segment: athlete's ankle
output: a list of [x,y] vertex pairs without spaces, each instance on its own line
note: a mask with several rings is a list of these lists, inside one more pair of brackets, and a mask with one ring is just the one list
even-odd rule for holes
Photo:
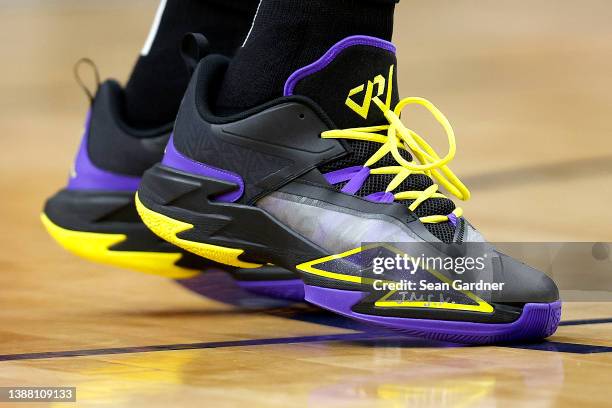
[[250,27],[258,4],[258,0],[233,0],[229,2],[225,0],[162,0],[150,34],[136,63],[125,89],[125,118],[131,125],[139,127],[153,127],[168,123],[174,120],[180,101],[188,83],[190,75],[180,55],[179,48],[183,36],[189,32],[198,32],[204,34],[210,42],[211,52],[231,56],[242,43]]
[[393,17],[396,0],[262,0],[250,33],[245,43],[231,63],[221,88],[217,102],[217,108],[220,113],[234,113],[256,105],[282,95],[285,82],[294,71],[317,60],[331,47],[340,40],[353,35],[365,35],[391,40],[393,29]]

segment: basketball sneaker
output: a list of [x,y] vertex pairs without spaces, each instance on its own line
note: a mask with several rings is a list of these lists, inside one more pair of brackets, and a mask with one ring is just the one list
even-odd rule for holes
[[[317,61],[294,72],[286,81],[284,96],[233,116],[215,114],[214,102],[229,61],[222,56],[209,56],[201,60],[188,88],[162,162],[146,172],[137,194],[136,206],[146,225],[160,237],[194,254],[238,268],[257,268],[270,263],[299,272],[305,283],[306,301],[354,319],[437,340],[482,344],[499,342],[537,340],[550,336],[559,324],[561,308],[557,287],[549,277],[494,249],[463,216],[463,211],[441,192],[442,188],[463,201],[469,198],[470,192],[448,166],[456,151],[454,131],[443,113],[425,98],[398,98],[396,49],[392,43],[367,36],[352,36],[339,42]],[[427,142],[399,118],[403,109],[417,105],[429,110],[446,131],[450,148],[448,154],[441,158]],[[412,269],[393,265],[381,272],[379,260],[413,259],[432,254],[445,261],[443,266],[415,262]],[[482,267],[466,271],[460,258],[476,253]]]
[[99,85],[87,117],[84,134],[67,186],[47,200],[41,218],[49,234],[64,248],[77,255],[92,261],[175,279],[191,278],[205,270],[222,270],[231,274],[239,286],[256,293],[292,300],[303,300],[303,282],[293,273],[271,265],[257,270],[244,271],[197,256],[172,245],[153,234],[142,222],[136,211],[134,197],[144,171],[160,161],[172,130],[172,123],[157,129],[135,129],[124,122],[121,112],[123,91],[119,84],[111,79]]

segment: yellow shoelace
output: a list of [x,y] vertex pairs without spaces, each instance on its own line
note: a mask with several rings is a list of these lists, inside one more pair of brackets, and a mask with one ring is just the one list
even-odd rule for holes
[[[374,96],[373,100],[388,121],[389,125],[332,130],[321,133],[323,138],[338,138],[368,141],[382,144],[377,152],[368,159],[364,166],[370,168],[390,152],[399,165],[382,167],[371,169],[370,174],[392,174],[396,175],[386,188],[386,192],[390,193],[412,174],[425,174],[434,180],[459,199],[465,201],[471,197],[468,189],[446,165],[454,158],[456,151],[456,144],[455,135],[452,127],[445,115],[432,103],[424,98],[416,97],[410,97],[402,99],[393,110],[378,98]],[[448,153],[441,159],[430,145],[414,131],[405,127],[400,118],[400,114],[405,107],[412,104],[421,105],[430,112],[445,131],[448,139],[449,147]],[[393,193],[396,200],[414,200],[409,207],[410,211],[415,211],[419,205],[430,198],[447,198],[444,194],[440,193],[438,184],[434,184],[423,191],[406,191]],[[437,223],[449,221],[448,215],[432,215],[419,218],[424,223]],[[399,149],[407,150],[412,153],[413,161],[408,161],[400,154]],[[460,218],[463,214],[463,210],[458,206],[452,213],[455,217]],[[415,162],[415,157],[420,163]]]

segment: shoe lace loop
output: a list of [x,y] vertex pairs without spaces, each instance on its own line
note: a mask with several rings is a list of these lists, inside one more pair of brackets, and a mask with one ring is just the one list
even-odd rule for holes
[[[368,174],[390,174],[395,176],[387,186],[386,191],[366,197],[377,201],[414,200],[408,208],[414,212],[423,202],[431,198],[447,198],[439,191],[440,185],[460,200],[465,201],[470,198],[470,191],[449,168],[448,163],[454,158],[456,151],[456,141],[454,131],[450,123],[443,113],[432,103],[426,99],[418,97],[403,98],[393,110],[376,96],[373,101],[382,112],[389,123],[389,125],[330,130],[320,134],[324,138],[349,139],[367,141],[381,144],[380,148],[369,158],[362,167],[368,171],[355,171],[348,179],[350,183],[357,174],[362,175],[357,182],[361,186]],[[420,105],[429,111],[443,128],[447,136],[449,148],[447,154],[441,158],[431,146],[414,131],[406,127],[400,119],[401,112],[409,105]],[[437,182],[422,191],[410,191],[392,192],[412,174],[425,174]],[[432,215],[419,218],[423,223],[437,223],[449,221],[456,223],[457,218],[463,216],[463,210],[458,207],[449,215]],[[389,153],[399,165],[371,168]],[[413,161],[408,161],[400,153],[400,149],[412,152]]]

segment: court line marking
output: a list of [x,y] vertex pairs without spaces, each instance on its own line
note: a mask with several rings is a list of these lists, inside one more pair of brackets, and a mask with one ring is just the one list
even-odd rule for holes
[[[168,351],[193,350],[215,348],[239,347],[265,345],[286,344],[315,343],[335,341],[365,341],[372,340],[397,341],[396,346],[405,346],[418,347],[444,345],[448,347],[466,347],[460,345],[445,343],[433,342],[428,340],[403,336],[385,331],[372,332],[350,333],[310,336],[254,339],[231,341],[209,342],[159,345],[75,350],[0,355],[0,361],[11,361],[45,359],[81,357],[104,355],[127,354]],[[542,343],[534,344],[503,345],[498,347],[518,348],[545,351],[564,352],[582,354],[612,352],[612,347],[547,341]],[[603,319],[578,320],[561,322],[563,326],[598,324],[612,323],[612,317]]]
[[[193,350],[201,349],[235,347],[266,345],[310,343],[336,341],[358,341],[380,339],[385,338],[395,338],[405,340],[413,340],[404,336],[373,332],[374,333],[348,333],[324,335],[277,338],[270,338],[227,341],[158,345],[110,348],[77,350],[0,355],[0,361],[8,361],[78,357],[102,355],[125,354],[166,351]],[[414,339],[413,343],[421,346],[425,343],[432,344],[422,339]]]
[[612,352],[612,347],[584,344],[570,343],[550,341],[546,341],[541,343],[520,345],[506,345],[506,347],[533,350],[557,352],[580,354],[607,353]]
[[592,324],[599,324],[612,323],[612,318],[600,318],[598,319],[586,319],[576,320],[564,321],[560,322],[559,326],[587,325]]

